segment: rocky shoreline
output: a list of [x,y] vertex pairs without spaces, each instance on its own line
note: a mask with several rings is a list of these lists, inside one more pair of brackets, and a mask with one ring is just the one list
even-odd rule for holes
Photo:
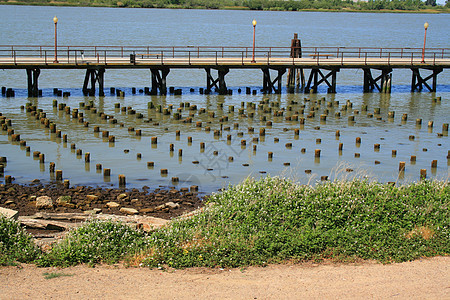
[[11,184],[0,184],[0,207],[17,211],[19,216],[30,216],[40,212],[49,213],[73,213],[96,214],[133,215],[148,216],[165,219],[170,219],[197,209],[202,206],[204,196],[197,194],[198,187],[176,189],[168,187],[167,189],[159,188],[152,190],[148,187],[144,187],[140,190],[136,189],[120,189],[83,186],[65,187],[61,184],[50,184],[44,185],[39,182],[35,182],[29,185]]

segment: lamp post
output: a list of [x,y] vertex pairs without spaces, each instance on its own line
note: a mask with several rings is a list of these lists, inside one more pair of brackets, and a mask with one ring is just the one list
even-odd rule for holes
[[425,32],[424,33],[424,42],[422,52],[422,59],[421,63],[425,63],[424,57],[425,53],[425,49],[426,39],[427,27],[428,29],[429,25],[427,21],[424,25]]
[[257,24],[256,20],[254,20],[252,21],[253,29],[253,46],[252,61],[250,62],[254,63],[256,62],[255,59],[255,36],[256,24]]
[[54,37],[55,45],[55,49],[54,53],[55,51],[54,61],[52,62],[57,63],[58,63],[57,54],[57,26],[58,18],[55,16],[53,19],[53,20],[55,27]]

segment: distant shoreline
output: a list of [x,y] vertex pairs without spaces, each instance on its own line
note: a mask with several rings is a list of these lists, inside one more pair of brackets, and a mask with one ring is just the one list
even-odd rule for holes
[[109,8],[131,8],[154,9],[183,9],[188,10],[192,9],[207,10],[231,10],[254,11],[286,11],[309,12],[325,12],[348,13],[348,12],[355,13],[403,13],[418,14],[422,13],[427,14],[450,14],[450,8],[440,6],[436,8],[413,10],[385,9],[379,10],[357,9],[345,7],[337,9],[318,9],[312,8],[293,10],[285,10],[276,8],[262,9],[251,9],[247,7],[239,6],[225,6],[217,8],[209,8],[200,6],[198,7],[186,7],[179,5],[168,5],[164,7],[135,7],[112,5],[86,5],[73,3],[55,2],[51,3],[29,2],[22,2],[18,1],[16,2],[10,1],[6,2],[0,1],[0,5],[9,5],[32,6],[42,6],[65,7],[86,7]]

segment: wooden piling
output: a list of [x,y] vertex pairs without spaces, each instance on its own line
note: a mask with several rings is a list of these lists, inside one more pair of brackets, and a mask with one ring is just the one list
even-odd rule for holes
[[431,168],[437,168],[437,160],[432,160],[431,164]]
[[425,169],[421,169],[420,172],[420,179],[422,180],[426,179],[427,175],[427,170]]
[[399,172],[404,172],[405,170],[406,162],[402,161],[400,161],[399,164]]
[[321,151],[320,149],[315,149],[315,156],[316,158],[320,157]]
[[401,121],[405,122],[405,120],[406,122],[408,118],[408,114],[406,113],[405,112],[402,116]]
[[85,154],[85,162],[88,163],[90,162],[90,154],[91,153],[87,152]]
[[125,187],[126,185],[126,179],[125,175],[121,174],[119,176],[118,174],[119,183],[119,187]]
[[56,170],[55,177],[56,180],[58,181],[62,181],[63,177],[62,174],[62,170]]

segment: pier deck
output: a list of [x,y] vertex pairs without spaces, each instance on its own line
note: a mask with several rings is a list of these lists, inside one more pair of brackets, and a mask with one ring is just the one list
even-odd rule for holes
[[[103,89],[103,75],[106,69],[149,69],[152,73],[152,91],[165,92],[165,79],[171,69],[205,69],[207,73],[208,87],[211,80],[221,94],[226,92],[225,75],[232,69],[261,69],[263,73],[263,85],[269,92],[280,92],[282,75],[288,70],[311,70],[308,82],[304,87],[306,91],[316,91],[320,84],[328,84],[328,92],[336,92],[336,73],[343,69],[364,69],[364,92],[376,89],[380,91],[386,90],[386,85],[391,85],[391,73],[393,69],[412,69],[412,91],[420,90],[424,87],[431,91],[436,91],[437,74],[450,67],[450,48],[408,48],[318,47],[303,47],[297,50],[290,47],[257,47],[253,55],[253,49],[249,47],[138,47],[112,46],[59,46],[56,50],[50,46],[0,46],[0,69],[27,69],[30,96],[37,93],[37,80],[41,69],[86,69],[86,77],[84,90],[88,91],[87,85],[91,79],[91,89],[95,89],[97,80]],[[279,71],[275,80],[271,80],[269,70]],[[218,79],[214,80],[210,73],[211,69],[218,71]],[[380,76],[372,77],[372,70],[381,72]],[[422,76],[419,71],[431,72],[430,76]],[[300,53],[293,58],[291,53]],[[428,84],[427,80],[433,80],[432,84]]]

